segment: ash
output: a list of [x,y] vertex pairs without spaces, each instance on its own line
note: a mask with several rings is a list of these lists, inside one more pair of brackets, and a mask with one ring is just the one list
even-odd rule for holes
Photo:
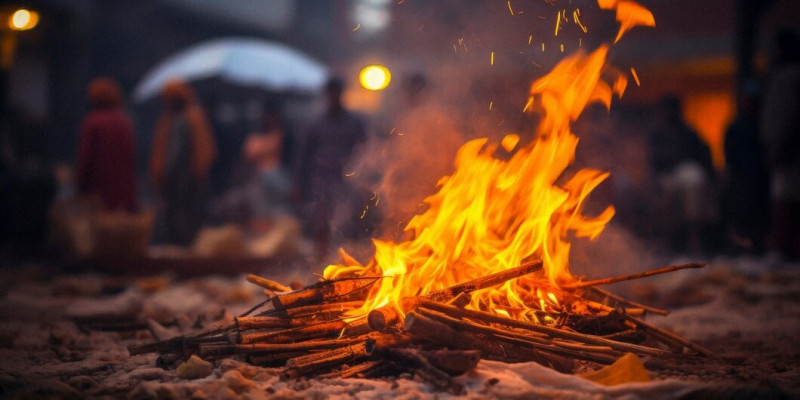
[[[243,277],[207,277],[181,281],[167,277],[122,278],[91,274],[52,275],[46,266],[30,265],[1,271],[0,322],[0,396],[7,398],[170,398],[186,399],[281,398],[441,399],[455,397],[409,375],[382,379],[317,379],[281,380],[280,369],[257,367],[236,358],[217,360],[209,377],[191,380],[178,378],[175,368],[180,361],[159,358],[154,354],[130,356],[126,346],[153,341],[152,332],[160,336],[172,336],[230,319],[264,297],[259,289],[247,283]],[[511,364],[482,360],[477,368],[455,379],[466,388],[468,398],[666,399],[689,398],[800,398],[800,265],[763,259],[717,257],[705,270],[690,274],[669,274],[635,282],[626,288],[629,298],[674,311],[667,317],[649,316],[648,320],[713,350],[719,359],[642,359],[653,381],[605,387],[574,375],[565,375],[533,363]],[[585,370],[598,368],[587,364]]]

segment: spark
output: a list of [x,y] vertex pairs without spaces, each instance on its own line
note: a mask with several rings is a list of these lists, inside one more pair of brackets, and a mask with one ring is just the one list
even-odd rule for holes
[[532,64],[541,69],[542,68],[541,65],[540,65],[534,61],[531,61]]
[[534,36],[530,35],[528,41],[528,45],[531,45],[533,37]]
[[363,219],[365,216],[369,207],[370,206],[366,206],[364,210],[362,212],[359,218],[359,219]]
[[457,48],[455,42],[453,45],[454,53],[457,53]]
[[389,132],[388,134],[391,135],[395,133],[396,129],[397,128],[392,128]]
[[533,97],[530,97],[527,102],[522,111],[525,112],[529,110],[533,103]]
[[582,47],[582,38],[579,38],[579,47]]
[[638,87],[639,85],[640,87],[640,81],[638,76],[634,68],[632,66],[631,69],[631,73]]
[[543,42],[542,41],[541,46],[542,52],[545,52],[545,43]]
[[489,109],[491,112],[493,105],[493,101],[490,101],[489,105]]
[[493,65],[494,63],[494,54],[493,50],[490,54],[490,65]]
[[579,18],[580,16],[580,10],[576,9],[573,13],[574,22],[579,26],[584,33],[588,32],[587,28],[581,22]]
[[360,23],[351,31],[357,31],[360,27],[361,24]]
[[514,12],[511,5],[510,0],[506,3],[508,4],[508,8],[512,16],[514,15]]
[[352,172],[348,172],[344,174],[347,177],[351,177],[355,175],[355,171],[350,171]]
[[565,49],[563,42],[561,45],[560,43],[560,51],[563,53]]
[[560,10],[557,14],[557,19],[555,29],[555,37],[556,35],[557,37],[560,26],[561,18],[561,12]]

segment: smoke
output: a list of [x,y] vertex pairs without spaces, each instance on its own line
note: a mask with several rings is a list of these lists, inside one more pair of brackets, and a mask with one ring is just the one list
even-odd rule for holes
[[[374,224],[372,228],[362,229],[372,237],[397,240],[402,238],[402,229],[411,217],[425,209],[424,199],[436,192],[439,179],[452,173],[455,155],[459,147],[468,140],[481,137],[499,140],[508,133],[518,133],[524,140],[532,140],[538,116],[523,113],[531,82],[545,74],[566,55],[580,49],[588,51],[613,38],[617,27],[612,13],[599,11],[595,1],[552,2],[538,1],[441,1],[433,2],[409,0],[395,6],[390,36],[383,56],[396,78],[385,94],[385,101],[378,112],[371,117],[372,134],[370,140],[358,150],[348,169],[355,172],[349,182],[367,194],[360,202],[362,225]],[[605,109],[593,112],[588,122],[574,132],[601,148],[596,151],[583,149],[583,144],[579,145],[579,166],[605,169],[614,167],[613,137],[614,121]],[[631,260],[641,249],[636,247],[632,236],[617,228],[610,239],[616,245],[606,248],[610,254],[595,254],[602,263],[620,264],[615,259]],[[361,236],[345,246],[358,254],[371,255],[371,246]],[[614,196],[601,194],[592,200],[601,209],[608,205]],[[336,229],[353,222],[343,213],[337,213]],[[424,87],[415,89],[413,83],[419,76],[424,79]]]

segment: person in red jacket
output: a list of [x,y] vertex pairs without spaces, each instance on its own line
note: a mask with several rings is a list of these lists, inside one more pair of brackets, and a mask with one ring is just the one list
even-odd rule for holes
[[99,77],[91,81],[88,87],[88,97],[92,109],[84,118],[81,125],[76,173],[78,188],[80,194],[98,198],[106,210],[122,210],[136,213],[138,206],[136,184],[136,135],[132,122],[122,108],[122,91],[120,86],[113,78]]

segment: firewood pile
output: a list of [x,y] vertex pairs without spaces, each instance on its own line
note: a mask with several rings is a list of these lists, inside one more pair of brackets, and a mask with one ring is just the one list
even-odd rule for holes
[[361,315],[355,314],[364,303],[372,286],[384,276],[362,276],[320,281],[297,290],[251,274],[247,280],[262,287],[271,296],[231,322],[188,335],[129,347],[130,355],[157,352],[164,361],[186,359],[193,355],[208,360],[240,355],[253,365],[282,367],[282,376],[291,379],[305,376],[330,377],[385,377],[409,373],[453,394],[464,390],[451,378],[474,368],[481,358],[511,362],[533,361],[562,372],[573,372],[578,362],[611,364],[627,353],[653,357],[714,357],[711,351],[644,321],[647,313],[666,315],[667,311],[632,302],[597,287],[606,284],[689,268],[703,268],[704,264],[685,264],[635,274],[592,281],[579,281],[556,289],[561,300],[560,310],[532,311],[536,318],[512,318],[508,312],[491,312],[472,309],[472,293],[494,287],[525,275],[541,273],[542,261],[531,261],[519,266],[440,290],[403,299],[401,308],[385,306]]

